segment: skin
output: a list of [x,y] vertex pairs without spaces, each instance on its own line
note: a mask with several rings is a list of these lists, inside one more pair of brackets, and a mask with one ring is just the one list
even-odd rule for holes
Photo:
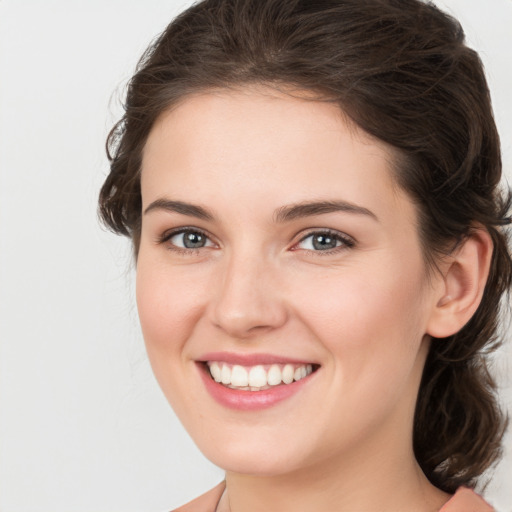
[[[428,276],[418,236],[416,209],[409,197],[396,185],[392,177],[393,151],[350,123],[335,106],[260,88],[247,88],[191,96],[156,121],[144,150],[141,180],[143,211],[160,199],[196,204],[212,213],[212,220],[153,206],[144,214],[137,266],[137,299],[140,319],[150,361],[161,389],[195,442],[209,459],[226,470],[227,489],[219,509],[233,512],[266,510],[295,511],[436,511],[450,498],[429,483],[415,460],[412,448],[413,412],[431,334],[455,328],[453,298],[468,291],[463,279],[437,274]],[[263,411],[235,411],[213,401],[199,377],[196,360],[210,351],[277,354],[313,362],[321,366],[299,393]],[[337,211],[275,222],[276,211],[290,205],[326,200],[348,202],[372,213]],[[181,235],[162,241],[169,230],[185,227],[208,234],[208,244],[197,250],[183,249]],[[350,240],[330,252],[312,249],[310,234],[328,229]],[[488,256],[477,248],[473,251],[481,260]],[[447,283],[454,284],[448,295]]]

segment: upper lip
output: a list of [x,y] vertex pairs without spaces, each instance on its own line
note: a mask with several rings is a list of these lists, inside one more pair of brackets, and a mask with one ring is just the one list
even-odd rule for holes
[[212,361],[225,362],[229,364],[245,366],[249,366],[271,364],[315,364],[313,361],[272,354],[264,353],[258,353],[248,354],[229,352],[211,352],[203,355],[196,361],[203,362]]

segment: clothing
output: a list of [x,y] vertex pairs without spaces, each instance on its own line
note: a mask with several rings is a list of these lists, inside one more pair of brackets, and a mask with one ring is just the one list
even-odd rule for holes
[[[479,496],[475,492],[470,489],[461,487],[457,491],[447,503],[441,508],[439,512],[492,512],[495,510]],[[216,487],[185,505],[171,512],[215,512],[218,503],[225,489],[225,482],[221,482]]]
[[475,492],[470,489],[461,487],[457,491],[453,497],[443,506],[439,512],[492,512],[495,510],[479,496]]

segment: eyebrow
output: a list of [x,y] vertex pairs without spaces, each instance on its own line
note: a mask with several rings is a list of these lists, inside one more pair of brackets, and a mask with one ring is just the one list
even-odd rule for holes
[[144,215],[155,210],[164,210],[198,218],[204,220],[210,221],[214,220],[213,214],[203,207],[180,201],[170,200],[162,198],[154,201],[144,210]]
[[[353,214],[364,215],[378,221],[377,216],[370,210],[364,207],[346,201],[338,200],[333,201],[323,201],[305,202],[284,206],[279,208],[274,212],[273,219],[275,223],[285,223],[300,218],[339,212],[344,212]],[[213,214],[204,207],[185,202],[160,198],[151,203],[144,211],[144,215],[155,210],[163,210],[193,217],[212,222],[215,218]]]
[[299,203],[281,207],[274,214],[274,221],[280,223],[289,221],[300,218],[338,212],[344,212],[348,213],[368,216],[374,220],[378,221],[377,217],[373,212],[366,208],[346,201],[337,200],[335,201],[320,201]]

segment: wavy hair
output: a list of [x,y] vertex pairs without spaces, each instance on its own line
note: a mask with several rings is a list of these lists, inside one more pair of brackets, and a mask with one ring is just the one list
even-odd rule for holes
[[461,485],[474,486],[479,476],[498,459],[506,421],[497,403],[495,382],[488,370],[488,354],[499,345],[502,296],[511,288],[512,264],[505,228],[511,201],[509,191],[500,189],[501,169],[500,145],[482,64],[477,54],[465,45],[464,34],[459,23],[426,0],[203,0],[179,15],[145,52],[128,87],[124,116],[113,128],[106,142],[111,169],[100,192],[99,211],[104,223],[115,232],[131,237],[137,255],[141,225],[140,167],[143,148],[153,124],[160,115],[194,92],[255,83],[314,92],[319,100],[336,103],[363,130],[394,147],[398,156],[394,170],[397,182],[417,204],[420,220],[420,236],[425,258],[431,269],[439,257],[469,236],[476,225],[489,231],[494,245],[490,273],[481,304],[471,320],[455,335],[442,339],[433,339],[421,383],[415,412],[413,437],[415,456],[431,483],[450,493]]

